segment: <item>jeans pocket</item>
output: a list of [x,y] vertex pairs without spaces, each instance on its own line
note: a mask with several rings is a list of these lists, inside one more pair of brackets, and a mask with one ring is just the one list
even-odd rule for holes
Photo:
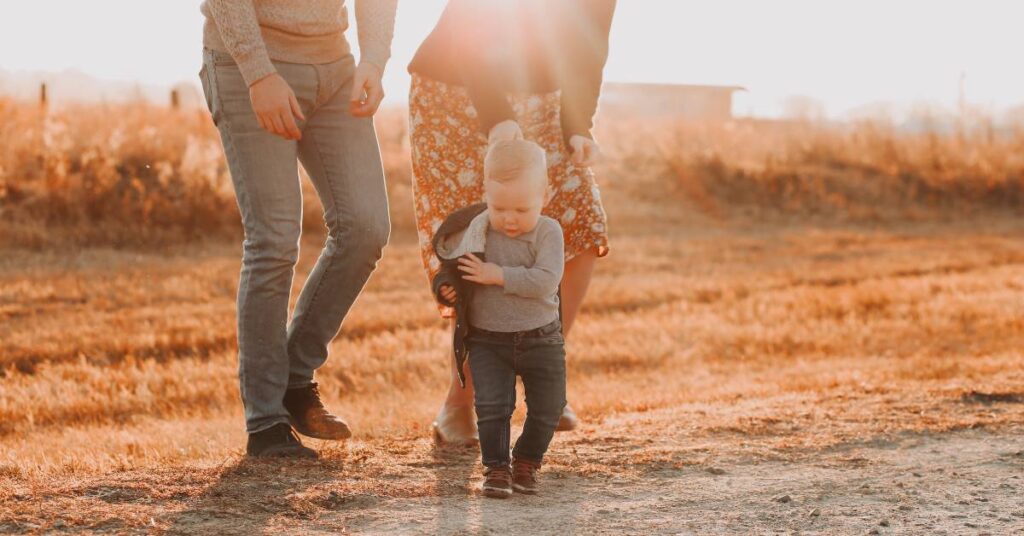
[[548,336],[552,334],[562,334],[562,326],[560,320],[556,320],[543,327],[541,331],[542,336]]
[[544,344],[552,346],[557,346],[564,345],[565,342],[564,337],[561,333],[556,333],[543,338],[542,340]]
[[537,339],[545,344],[564,344],[564,339],[561,322],[557,320],[540,329]]
[[207,63],[204,58],[203,64],[199,72],[199,76],[205,101],[210,112],[213,123],[217,125],[219,121],[219,108],[215,105],[216,101],[214,94],[214,89]]
[[205,51],[213,66],[237,66],[237,64],[233,57],[228,53],[211,49],[206,49]]
[[527,343],[530,347],[555,347],[564,346],[565,342],[564,337],[560,330],[555,332],[526,339]]
[[208,55],[203,67],[205,71],[202,80],[209,108],[214,119],[214,123],[220,126],[226,121],[233,125],[244,124],[245,128],[260,129],[259,125],[252,107],[249,89],[239,68],[235,64],[225,65],[219,65]]

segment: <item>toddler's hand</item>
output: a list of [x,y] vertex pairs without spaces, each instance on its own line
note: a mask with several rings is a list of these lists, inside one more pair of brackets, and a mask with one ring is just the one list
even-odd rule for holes
[[503,268],[493,263],[485,263],[470,252],[467,256],[459,259],[459,270],[463,272],[463,279],[474,282],[487,285],[504,285]]
[[457,296],[456,290],[450,285],[442,285],[440,290],[442,297],[450,303],[455,303]]

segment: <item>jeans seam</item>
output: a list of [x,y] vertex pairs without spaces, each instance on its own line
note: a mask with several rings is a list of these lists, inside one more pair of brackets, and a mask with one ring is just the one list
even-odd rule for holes
[[[334,190],[334,185],[330,173],[328,173],[322,151],[315,135],[310,137],[314,146],[319,163],[320,168],[324,171],[325,180],[331,197],[331,201],[334,206],[337,219],[338,205]],[[307,313],[315,309],[315,305],[320,294],[323,282],[335,260],[336,255],[330,255],[320,277],[317,281],[308,305],[306,309]],[[296,327],[287,346],[287,350],[290,357],[294,346],[301,335],[302,335],[307,324],[304,316],[302,324]],[[338,237],[331,237],[328,231],[328,239],[336,241]],[[340,221],[333,221],[336,228],[340,227]]]
[[[319,108],[323,103],[322,96],[323,90],[323,86],[320,66],[315,64],[312,66],[316,77],[316,84],[317,92],[316,90],[315,100],[314,104],[315,108]],[[318,152],[319,154],[319,147]]]
[[216,91],[212,81],[211,70],[215,67],[212,60],[212,56],[209,56],[208,52],[204,50],[203,65],[200,73],[203,78],[202,82],[205,84],[204,96],[211,113],[211,119],[216,127],[218,125],[220,109],[219,99],[216,99]]
[[[223,114],[223,102],[219,91],[220,83],[212,56],[207,71],[208,80],[211,84],[211,95],[219,113]],[[242,295],[244,299],[237,304],[239,323],[240,325],[242,319],[248,317],[245,305],[248,301],[251,278],[251,270],[246,270],[244,263],[242,269],[244,280],[239,283],[239,290],[246,289]],[[226,139],[225,148],[226,153],[230,151],[229,162],[238,158],[236,145],[230,122],[226,120],[217,126],[222,128],[223,135]],[[239,326],[237,336],[239,340],[239,378],[240,394],[244,405],[247,399],[246,392],[247,377],[246,370],[241,354],[241,330]],[[240,208],[240,212],[252,214],[251,201],[244,176],[241,180],[236,181],[236,189],[240,186],[243,190],[239,196],[239,201],[246,206]],[[242,221],[244,234],[248,234],[243,216]],[[254,243],[254,252],[259,252],[258,246]],[[244,256],[245,245],[243,239],[243,260]]]
[[515,396],[516,376],[515,365],[513,361],[511,389],[509,389],[509,396],[505,412],[508,416],[508,417],[502,429],[503,438],[502,445],[503,458],[507,460],[509,448],[511,442],[510,431],[510,423],[515,404]]

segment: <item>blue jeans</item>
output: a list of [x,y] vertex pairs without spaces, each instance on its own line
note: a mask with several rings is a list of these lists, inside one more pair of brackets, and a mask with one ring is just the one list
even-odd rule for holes
[[467,341],[471,374],[474,386],[482,462],[487,468],[509,465],[510,423],[516,400],[516,375],[523,380],[528,415],[522,432],[512,452],[515,457],[540,463],[551,441],[566,402],[566,381],[564,341],[559,321],[555,321],[532,334],[480,332],[471,328]]
[[[249,90],[230,54],[206,49],[200,77],[209,109],[220,133],[244,227],[242,262],[237,302],[240,389],[248,433],[257,432],[289,420],[282,402],[286,389],[310,385],[315,371],[327,360],[329,342],[337,335],[343,320],[379,260],[390,233],[387,198],[379,149],[372,119],[354,117],[348,112],[354,61],[351,55],[329,64],[316,65],[273,62],[277,70],[294,91],[307,120],[298,124],[303,136],[299,141],[284,139],[261,129],[251,105]],[[323,205],[328,235],[318,260],[301,291],[289,324],[288,306],[299,245],[302,217],[302,199],[298,171],[299,161],[307,171]]]

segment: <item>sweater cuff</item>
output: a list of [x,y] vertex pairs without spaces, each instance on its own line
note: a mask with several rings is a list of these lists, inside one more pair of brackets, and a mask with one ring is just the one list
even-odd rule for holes
[[526,292],[527,282],[525,276],[526,270],[522,267],[503,267],[504,290],[504,294],[509,294],[522,296]]
[[371,63],[379,68],[382,73],[384,72],[387,62],[390,58],[390,47],[380,47],[382,48],[372,47],[360,51],[360,62],[366,62]]
[[266,52],[261,53],[257,53],[241,61],[236,59],[241,73],[248,87],[250,87],[256,82],[277,71]]

